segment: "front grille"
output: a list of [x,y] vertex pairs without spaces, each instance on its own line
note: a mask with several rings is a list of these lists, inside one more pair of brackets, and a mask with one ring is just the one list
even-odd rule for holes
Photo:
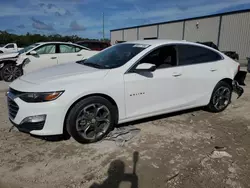
[[9,117],[12,119],[14,119],[16,116],[19,109],[19,107],[13,100],[8,97],[7,96],[8,107],[9,113]]

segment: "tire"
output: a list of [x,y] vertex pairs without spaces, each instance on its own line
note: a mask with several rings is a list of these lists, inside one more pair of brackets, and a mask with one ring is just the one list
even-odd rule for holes
[[[117,108],[110,102],[106,99],[102,97],[96,96],[92,96],[94,97],[89,97],[85,99],[81,100],[75,104],[68,114],[66,118],[66,130],[77,142],[82,143],[91,143],[96,142],[100,140],[106,136],[113,128],[116,121],[117,115]],[[83,112],[87,112],[85,114],[83,117]],[[95,117],[94,112],[97,112]],[[100,121],[105,120],[106,121]]]
[[11,82],[18,78],[18,77],[22,76],[23,73],[21,68],[17,66],[16,65],[11,63],[12,64],[7,64],[2,68],[1,73],[1,78],[6,82]]
[[231,85],[228,83],[224,81],[220,81],[215,87],[210,100],[209,104],[207,105],[207,109],[208,111],[216,113],[224,111],[228,106],[231,102],[232,92],[233,89]]

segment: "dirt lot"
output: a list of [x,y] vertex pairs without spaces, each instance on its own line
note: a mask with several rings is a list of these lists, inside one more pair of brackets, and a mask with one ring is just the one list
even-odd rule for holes
[[[47,187],[52,188],[73,188],[77,187],[86,188],[92,187],[105,188],[132,187],[137,185],[141,188],[166,187],[173,188],[198,188],[203,187],[210,188],[221,188],[225,187],[242,188],[250,187],[250,81],[250,77],[248,75],[244,94],[239,100],[234,99],[228,110],[218,114],[213,114],[200,110],[196,110],[157,117],[134,123],[141,131],[138,136],[122,147],[118,146],[113,142],[108,141],[87,145],[80,145],[72,139],[66,141],[50,142],[42,140],[14,130],[9,132],[10,123],[8,121],[4,93],[0,92],[0,118],[1,122],[0,129],[0,188],[34,187],[39,188]],[[133,156],[138,156],[138,161],[133,160]]]

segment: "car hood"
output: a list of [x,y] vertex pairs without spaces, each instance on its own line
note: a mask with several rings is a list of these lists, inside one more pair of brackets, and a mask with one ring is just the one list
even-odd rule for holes
[[103,77],[107,74],[109,70],[107,69],[100,69],[94,68],[80,64],[73,62],[71,63],[70,63],[59,65],[54,66],[43,69],[29,73],[21,77],[20,76],[20,80],[35,84],[42,84],[47,83],[62,84],[73,83],[73,81],[82,81],[82,79],[98,79]]
[[0,55],[0,59],[14,58],[15,57],[19,54],[17,53],[5,53]]

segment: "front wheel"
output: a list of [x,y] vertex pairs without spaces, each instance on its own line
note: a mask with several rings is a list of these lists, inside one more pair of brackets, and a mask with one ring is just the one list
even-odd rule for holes
[[231,85],[229,83],[222,81],[220,81],[216,86],[213,91],[212,96],[210,100],[210,102],[207,107],[208,110],[212,112],[220,112],[226,109],[229,104],[231,103],[232,91],[233,90]]
[[2,68],[1,72],[1,76],[3,80],[7,82],[11,82],[21,76],[22,76],[22,69],[14,64],[7,64]]
[[96,96],[92,96],[94,97],[89,97],[80,101],[75,105],[73,107],[70,111],[66,119],[66,128],[68,132],[74,139],[80,143],[90,143],[95,142],[100,140],[108,134],[112,129],[114,125],[117,114],[116,107],[106,99],[102,97]]

